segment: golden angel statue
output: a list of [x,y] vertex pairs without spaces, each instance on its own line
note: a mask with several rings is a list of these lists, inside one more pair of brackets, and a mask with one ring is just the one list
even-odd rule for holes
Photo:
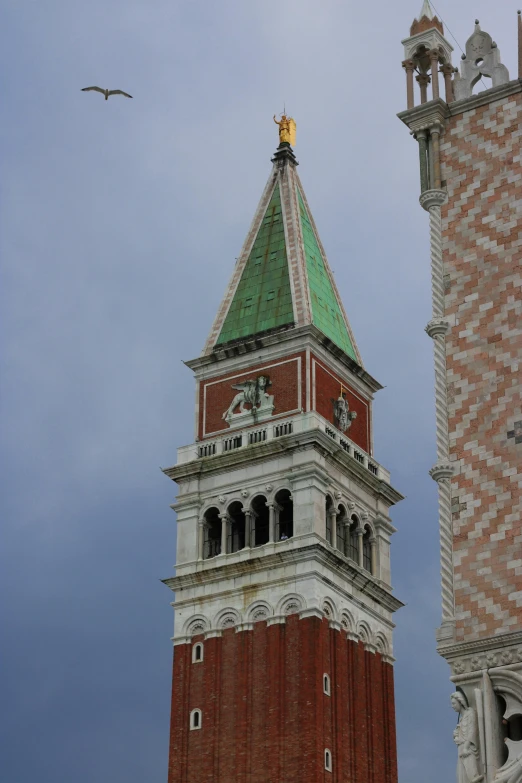
[[296,124],[294,119],[283,113],[279,122],[274,114],[273,120],[279,127],[279,137],[280,143],[287,143],[293,146],[295,145],[296,133]]

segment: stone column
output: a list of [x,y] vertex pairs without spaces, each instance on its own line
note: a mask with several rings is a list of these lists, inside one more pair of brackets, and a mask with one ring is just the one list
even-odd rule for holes
[[431,64],[432,95],[433,100],[440,98],[439,85],[439,79],[438,75],[439,69],[439,52],[436,50],[431,50],[429,53]]
[[414,108],[414,70],[415,66],[413,60],[405,60],[402,64],[406,72],[407,94],[407,108],[409,109]]
[[421,195],[428,189],[428,172],[427,149],[427,131],[421,130],[416,133],[416,137],[419,145],[420,178],[421,188]]
[[357,530],[358,542],[358,566],[363,567],[364,558],[363,541],[364,531],[360,526]]
[[445,87],[445,94],[446,102],[450,103],[454,100],[453,87],[452,77],[454,70],[453,66],[450,64],[446,64],[442,66],[441,71],[444,77]]
[[447,196],[445,192],[440,190],[429,190],[421,196],[420,203],[429,213],[432,284],[432,318],[426,328],[427,334],[433,339],[435,368],[436,432],[437,462],[430,472],[431,477],[437,482],[439,494],[439,521],[441,561],[442,624],[437,634],[438,641],[453,639],[455,622],[454,613],[453,536],[451,505],[451,479],[454,471],[449,459],[448,415],[445,338],[449,328],[449,322],[445,319],[444,282],[444,269],[443,264],[441,206],[446,200]]
[[204,543],[205,523],[203,519],[198,522],[198,560],[202,560],[204,557]]
[[268,505],[269,511],[269,542],[275,542],[275,527],[276,503],[270,503],[266,505]]
[[440,191],[441,185],[441,172],[440,149],[440,127],[434,126],[431,130],[432,148],[433,158],[434,188]]
[[429,74],[419,74],[416,78],[417,82],[419,83],[421,95],[421,104],[426,103],[428,99],[427,94],[427,88],[431,80]]
[[335,508],[331,508],[328,513],[330,518],[330,528],[332,532],[332,539],[331,543],[334,548],[337,548],[337,512]]
[[371,556],[371,572],[373,576],[378,577],[377,554],[377,541],[374,535],[370,538]]
[[218,515],[222,522],[221,539],[221,554],[226,554],[227,552],[228,524],[229,526],[230,520],[229,515],[225,513]]
[[250,548],[251,544],[252,520],[252,510],[249,508],[243,508],[242,510],[245,516],[245,548]]

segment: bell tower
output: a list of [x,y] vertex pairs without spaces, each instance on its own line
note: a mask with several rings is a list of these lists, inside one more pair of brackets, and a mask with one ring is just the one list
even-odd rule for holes
[[[408,109],[398,114],[418,143],[420,167],[420,205],[429,215],[433,310],[426,331],[434,345],[437,458],[430,475],[438,484],[441,557],[442,621],[436,635],[439,653],[449,662],[456,690],[451,703],[461,717],[456,733],[460,782],[515,783],[522,781],[522,456],[522,170],[521,147],[522,99],[522,26],[519,13],[519,78],[511,80],[496,43],[477,21],[462,56],[460,71],[451,65],[451,49],[445,39],[443,26],[427,0],[404,43]],[[437,85],[441,72],[446,83],[443,99]],[[420,86],[415,100],[414,71]]]
[[320,781],[397,783],[392,650],[393,613],[402,605],[392,592],[390,571],[391,507],[403,498],[391,485],[389,472],[374,458],[372,442],[372,399],[381,386],[364,368],[299,177],[292,144],[296,125],[285,115],[278,122],[280,143],[272,160],[272,169],[202,354],[188,363],[196,378],[196,429],[194,443],[179,448],[177,464],[163,472],[178,485],[176,575],[164,582],[175,594],[174,650],[169,783],[267,783],[316,783]]

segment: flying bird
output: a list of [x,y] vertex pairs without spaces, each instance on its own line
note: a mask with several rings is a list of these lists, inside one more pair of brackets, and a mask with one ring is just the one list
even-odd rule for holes
[[96,91],[104,95],[106,100],[108,100],[109,96],[114,95],[122,95],[131,99],[133,96],[121,90],[113,90],[103,89],[97,86],[89,86],[91,87],[82,88],[82,91]]

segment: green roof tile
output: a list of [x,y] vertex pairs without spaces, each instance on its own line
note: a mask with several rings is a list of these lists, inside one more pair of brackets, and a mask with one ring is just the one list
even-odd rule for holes
[[265,330],[293,323],[294,319],[290,283],[282,217],[279,185],[276,185],[240,280],[220,333],[217,344],[252,335]]
[[312,309],[312,318],[314,325],[350,356],[357,361],[357,356],[351,341],[344,318],[328,275],[326,271],[323,258],[308,214],[300,192],[298,190],[299,207],[305,252]]

